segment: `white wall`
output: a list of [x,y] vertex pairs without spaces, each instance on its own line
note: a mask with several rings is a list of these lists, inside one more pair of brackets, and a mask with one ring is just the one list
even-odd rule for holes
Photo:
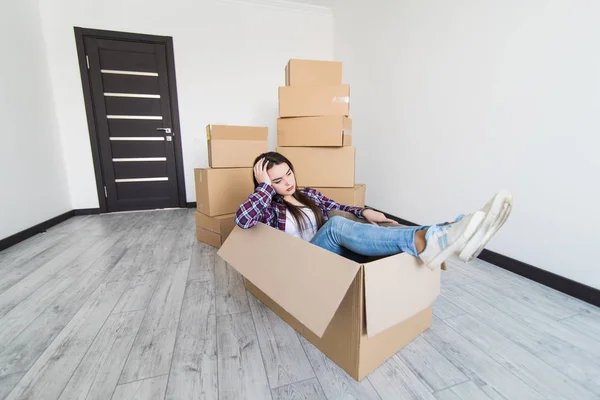
[[71,210],[68,188],[52,94],[38,5],[36,0],[26,0],[7,3],[0,14],[0,37],[4,37],[0,70],[0,141],[0,239],[4,238],[32,226]]
[[423,0],[345,0],[334,10],[335,58],[344,62],[344,80],[351,85],[351,107],[357,152],[357,179],[368,184],[367,202],[402,218],[424,224],[450,219],[458,213],[477,209],[496,191],[503,188],[511,190],[516,198],[512,217],[489,245],[489,249],[600,289],[600,272],[596,250],[600,244],[600,165],[598,152],[600,142],[600,1],[546,0],[481,2],[476,0],[445,1]]
[[89,28],[173,36],[185,174],[188,201],[195,201],[193,168],[208,166],[205,133],[204,127],[208,124],[240,124],[268,126],[271,150],[276,144],[277,87],[284,84],[284,68],[289,57],[331,59],[333,52],[333,24],[331,11],[323,8],[290,4],[278,5],[269,1],[242,2],[207,0],[176,0],[168,2],[157,0],[109,0],[105,1],[55,0],[40,0],[44,32],[47,45],[57,109],[70,185],[71,197],[74,208],[98,207],[96,187],[73,30],[74,25]]

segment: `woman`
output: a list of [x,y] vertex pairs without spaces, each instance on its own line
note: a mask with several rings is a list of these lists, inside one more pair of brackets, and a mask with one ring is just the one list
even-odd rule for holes
[[[453,254],[457,254],[460,259],[467,262],[476,257],[491,238],[507,219],[512,207],[512,196],[506,192],[500,192],[481,210],[466,216],[461,215],[455,221],[431,226],[403,227],[380,227],[378,223],[398,223],[385,217],[383,213],[367,208],[353,207],[339,204],[311,188],[297,189],[293,165],[287,158],[277,152],[268,152],[257,157],[254,164],[254,192],[237,210],[235,221],[238,226],[245,229],[250,228],[260,222],[310,242],[318,246],[348,258],[356,259],[356,255],[381,257],[405,252],[418,257],[432,269],[439,267],[443,261]],[[353,213],[371,224],[357,222],[338,216],[328,217],[329,210],[339,210]]]

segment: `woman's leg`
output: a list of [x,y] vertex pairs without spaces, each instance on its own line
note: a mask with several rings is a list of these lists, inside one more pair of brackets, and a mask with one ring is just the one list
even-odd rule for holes
[[338,254],[343,255],[346,249],[358,254],[366,256],[387,256],[404,252],[417,256],[432,269],[436,268],[451,255],[461,251],[482,223],[485,217],[485,212],[478,211],[465,217],[460,217],[454,222],[450,224],[438,224],[433,226],[401,227],[390,228],[356,222],[337,216],[330,219],[317,233],[310,242],[314,244]]
[[415,244],[415,233],[429,228],[425,226],[409,227],[397,227],[391,228],[356,222],[339,216],[334,216],[328,220],[312,239],[311,243],[340,255],[344,254],[347,249],[355,253],[367,256],[387,256],[404,252],[416,256],[419,252]]

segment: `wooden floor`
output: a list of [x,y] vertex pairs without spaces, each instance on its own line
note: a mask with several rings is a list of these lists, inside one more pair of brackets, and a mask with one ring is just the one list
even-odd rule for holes
[[453,260],[442,274],[442,294],[435,302],[433,326],[360,383],[353,380],[244,289],[241,277],[215,254],[215,248],[195,241],[194,216],[190,209],[77,217],[0,253],[0,399],[307,399],[592,399],[600,399],[600,310],[587,304],[478,260],[468,265]]

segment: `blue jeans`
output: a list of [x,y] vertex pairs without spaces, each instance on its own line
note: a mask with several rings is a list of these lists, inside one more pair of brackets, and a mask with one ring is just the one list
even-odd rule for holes
[[350,259],[357,260],[356,255],[381,257],[388,256],[404,252],[416,256],[417,252],[414,244],[415,232],[428,229],[428,226],[407,227],[403,226],[382,227],[367,223],[356,222],[340,216],[334,216],[325,223],[312,239],[311,243]]

